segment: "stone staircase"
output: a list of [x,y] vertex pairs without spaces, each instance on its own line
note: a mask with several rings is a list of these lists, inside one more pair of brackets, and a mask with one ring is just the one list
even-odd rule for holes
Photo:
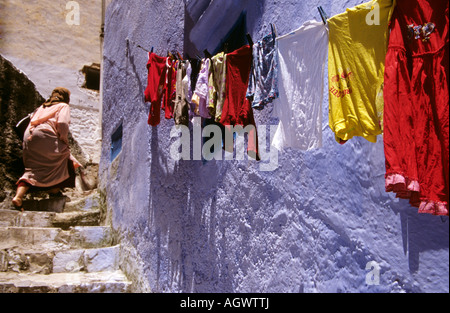
[[0,293],[122,293],[131,292],[131,283],[119,268],[119,252],[120,246],[115,242],[111,227],[101,225],[100,197],[95,189],[74,201],[67,201],[68,197],[33,199],[24,201],[24,212],[8,209],[0,209]]

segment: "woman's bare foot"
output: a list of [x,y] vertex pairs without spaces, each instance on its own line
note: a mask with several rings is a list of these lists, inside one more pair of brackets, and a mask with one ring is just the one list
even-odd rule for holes
[[20,209],[23,211],[23,200],[17,196],[13,198],[12,202],[15,208]]
[[15,207],[22,210],[22,212],[24,211],[23,208],[23,198],[26,193],[29,189],[29,187],[27,186],[20,186],[17,188],[17,192],[16,195],[13,199],[12,202]]

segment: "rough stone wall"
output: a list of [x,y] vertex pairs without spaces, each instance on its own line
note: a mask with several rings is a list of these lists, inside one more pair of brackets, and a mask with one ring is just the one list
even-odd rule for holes
[[22,150],[21,141],[14,131],[14,127],[19,120],[31,112],[45,100],[42,97],[36,90],[34,85],[24,74],[19,71],[7,60],[0,55],[0,102],[1,106],[0,119],[1,130],[0,141],[0,164],[3,164],[0,168],[0,184],[3,188],[0,191],[0,203],[8,196],[8,192],[15,189],[14,184],[23,173]]
[[[101,189],[106,196],[109,218],[122,244],[123,269],[136,280],[137,291],[175,292],[449,292],[449,220],[445,218],[419,214],[405,202],[384,191],[384,157],[382,135],[375,145],[357,137],[342,146],[336,143],[328,124],[328,97],[323,98],[323,148],[307,152],[290,149],[278,155],[278,167],[273,171],[260,171],[260,164],[250,160],[215,161],[174,161],[169,154],[171,145],[170,132],[174,122],[162,119],[160,126],[152,128],[147,123],[149,104],[144,102],[143,94],[147,81],[147,53],[136,46],[138,44],[164,56],[168,50],[202,51],[202,47],[191,47],[196,38],[189,38],[190,30],[201,23],[202,14],[191,7],[196,5],[203,10],[208,10],[209,1],[141,1],[126,2],[114,0],[107,9],[104,60],[104,82],[103,141],[99,175]],[[247,10],[247,30],[256,41],[267,32],[270,23],[274,23],[280,35],[294,30],[310,19],[321,20],[316,7],[321,5],[330,17],[361,1],[287,1],[259,0],[239,2],[237,10]],[[111,162],[111,136],[121,123],[123,127],[122,152]],[[277,125],[270,108],[256,114],[257,125]],[[373,269],[371,261],[379,266],[380,281],[377,286],[366,283]],[[215,28],[198,33],[208,36],[225,32],[217,22]]]

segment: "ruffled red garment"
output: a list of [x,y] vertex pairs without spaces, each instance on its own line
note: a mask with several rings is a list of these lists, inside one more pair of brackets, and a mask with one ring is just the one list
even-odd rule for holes
[[166,75],[167,69],[166,64],[167,58],[158,56],[154,53],[149,52],[149,58],[147,63],[148,75],[148,80],[146,88],[144,93],[146,102],[151,102],[149,115],[148,119],[148,123],[152,126],[157,126],[160,122],[161,103],[163,95],[165,90],[166,83]]
[[448,80],[449,74],[448,1],[426,0],[414,1],[398,0],[390,24],[390,39],[385,63],[384,108],[384,143],[386,162],[386,191],[396,193],[397,197],[408,199],[413,207],[419,207],[419,213],[426,213],[436,215],[449,215],[448,207],[449,197],[449,97]]
[[[249,126],[248,131],[248,147],[247,149],[248,155],[257,160],[260,160],[257,130],[252,107],[250,101],[246,97],[252,60],[252,49],[248,44],[226,55],[227,56],[226,73],[226,96],[223,107],[220,123],[225,126],[225,131],[230,131],[230,126],[240,125],[244,127]],[[224,148],[229,151],[229,146]]]

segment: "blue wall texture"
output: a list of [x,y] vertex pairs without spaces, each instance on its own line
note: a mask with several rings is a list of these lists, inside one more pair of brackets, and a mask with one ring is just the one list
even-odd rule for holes
[[[100,168],[100,188],[106,196],[108,216],[122,245],[122,267],[136,282],[136,291],[173,292],[416,292],[449,292],[449,218],[418,214],[406,201],[397,199],[384,191],[384,156],[382,135],[375,144],[360,138],[354,138],[344,145],[337,144],[328,125],[327,81],[324,86],[323,117],[323,148],[307,152],[293,149],[278,153],[276,170],[263,172],[260,163],[250,160],[175,161],[169,154],[171,145],[176,139],[169,137],[174,121],[163,119],[158,127],[148,126],[149,103],[145,103],[143,94],[147,83],[147,53],[140,46],[164,56],[168,50],[203,56],[204,49],[214,52],[238,22],[240,17],[245,16],[245,29],[256,42],[270,30],[270,23],[275,24],[279,36],[293,31],[309,20],[321,21],[317,8],[321,5],[330,17],[363,2],[359,1],[226,0],[170,1],[154,0],[114,1],[107,8],[103,66],[103,141]],[[272,116],[273,105],[255,113],[257,125],[267,125],[266,139],[269,139],[269,125],[277,125],[277,119]],[[111,161],[111,135],[122,124],[122,151]]]

